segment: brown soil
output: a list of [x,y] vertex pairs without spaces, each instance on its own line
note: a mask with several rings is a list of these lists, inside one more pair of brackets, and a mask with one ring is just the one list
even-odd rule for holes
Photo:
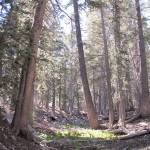
[[[135,138],[126,140],[112,139],[114,140],[102,139],[91,139],[89,140],[80,138],[72,139],[72,137],[67,137],[63,139],[53,139],[47,142],[48,143],[43,143],[35,144],[34,142],[30,142],[26,141],[23,137],[15,137],[9,126],[6,122],[2,121],[0,121],[0,150],[150,150],[150,134],[145,135],[143,136],[139,136]],[[37,116],[34,127],[36,131],[40,131],[45,133],[48,134],[55,134],[54,132],[62,126],[67,124],[78,125],[80,123],[84,125],[86,125],[88,122],[85,114],[79,115],[68,115],[64,113],[59,114],[59,113],[54,114],[56,115],[51,115],[51,113],[48,113],[41,109],[42,110],[37,110],[36,115]],[[146,118],[144,119],[139,119],[135,121],[132,123],[127,124],[127,128],[128,132],[133,133],[141,132],[141,131],[145,130],[150,129],[150,118]],[[107,120],[102,123],[107,123]]]

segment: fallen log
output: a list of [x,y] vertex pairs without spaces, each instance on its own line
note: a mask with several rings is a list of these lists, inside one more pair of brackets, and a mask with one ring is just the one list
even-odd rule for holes
[[134,116],[128,120],[127,119],[126,124],[129,123],[130,123],[140,118],[141,117],[141,113],[138,113],[138,114]]
[[138,136],[142,136],[148,134],[150,134],[150,130],[145,130],[147,131],[144,131],[132,134],[123,136],[118,139],[123,140],[125,140],[138,137]]

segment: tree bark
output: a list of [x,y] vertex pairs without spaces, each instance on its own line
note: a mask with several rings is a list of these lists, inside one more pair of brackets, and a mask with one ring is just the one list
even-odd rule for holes
[[53,79],[53,93],[52,106],[52,110],[54,114],[55,112],[55,102],[56,104],[55,99],[55,92],[56,94],[55,87],[55,76]]
[[59,88],[59,108],[61,112],[61,102],[62,90],[62,84],[61,86],[62,78],[60,73],[60,81],[59,85],[60,83]]
[[124,126],[125,128],[125,100],[123,90],[123,82],[122,75],[123,73],[122,68],[123,70],[121,51],[121,38],[120,33],[121,35],[120,28],[120,6],[119,1],[115,0],[114,4],[115,14],[115,26],[114,30],[115,36],[115,44],[117,56],[117,75],[118,79],[119,95],[120,100],[119,109],[119,122],[123,128]]
[[[64,71],[64,81],[63,94],[63,101],[61,102],[63,102],[62,106],[62,110],[66,112],[67,110],[67,91],[66,93],[67,86],[66,82],[67,74],[66,61],[64,63],[64,68],[65,66]],[[66,53],[66,52],[65,51],[65,53]]]
[[40,36],[41,28],[43,23],[43,19],[45,12],[46,8],[47,0],[40,0],[38,3],[34,19],[34,23],[32,29],[32,33],[30,42],[28,48],[30,49],[29,54],[29,56],[27,62],[27,67],[24,69],[23,70],[21,80],[20,91],[18,97],[18,103],[14,117],[13,124],[13,128],[17,135],[21,133],[29,140],[33,140],[32,134],[30,132],[28,126],[29,125],[31,120],[30,119],[31,112],[28,110],[30,107],[29,105],[33,103],[32,100],[33,102],[32,94],[34,86],[34,79],[35,75],[36,61],[38,48]]
[[100,128],[100,125],[97,117],[96,112],[93,105],[91,93],[89,87],[89,85],[87,75],[85,62],[83,46],[81,35],[80,23],[79,19],[78,4],[77,0],[73,0],[74,8],[75,18],[76,32],[76,36],[78,49],[79,59],[80,73],[82,81],[83,88],[84,92],[84,97],[86,102],[86,106],[88,115],[88,120],[89,118],[90,125],[92,129],[96,129]]
[[95,76],[94,67],[93,70],[93,92],[92,90],[93,94],[93,99],[94,107],[97,113],[96,104],[96,97],[95,90],[95,86],[94,82]]
[[111,73],[109,64],[109,60],[108,49],[106,35],[105,22],[104,18],[103,11],[102,1],[100,0],[100,6],[101,4],[100,9],[101,14],[102,30],[103,36],[104,50],[104,54],[105,66],[106,72],[107,88],[108,94],[109,110],[109,128],[112,128],[114,121],[114,109],[112,97],[112,93],[111,82]]
[[140,110],[141,114],[143,117],[150,116],[150,106],[149,89],[148,80],[147,63],[146,58],[145,47],[143,31],[141,16],[141,13],[139,0],[135,0],[136,7],[137,13],[138,22],[139,38],[139,47],[140,51],[141,65],[141,84],[142,88],[140,89],[142,89],[141,93],[142,92],[140,101],[141,101],[140,103],[141,107],[140,105]]

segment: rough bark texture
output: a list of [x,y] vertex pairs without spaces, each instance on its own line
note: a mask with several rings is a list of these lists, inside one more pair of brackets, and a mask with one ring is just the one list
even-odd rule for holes
[[98,129],[100,126],[99,122],[96,115],[96,112],[93,105],[91,93],[89,88],[89,84],[88,82],[86,68],[84,55],[83,46],[81,35],[80,23],[79,19],[78,4],[77,0],[73,0],[74,8],[75,17],[76,33],[77,42],[79,58],[80,72],[81,77],[82,81],[83,88],[84,92],[84,97],[86,101],[86,105],[88,116],[88,120],[89,118],[90,125],[92,129]]
[[100,8],[101,13],[102,29],[103,36],[104,50],[105,67],[106,71],[107,87],[108,94],[109,108],[109,127],[112,128],[114,120],[114,110],[112,96],[111,80],[111,75],[109,63],[108,49],[107,44],[106,34],[105,23],[103,12],[102,1],[100,0],[101,7]]
[[132,59],[131,63],[133,70],[132,68],[132,72],[134,80],[134,84],[135,88],[134,92],[136,100],[136,112],[139,113],[140,111],[140,107],[141,91],[142,91],[141,88],[141,77],[140,79],[141,73],[141,62],[139,48],[137,41],[136,40],[134,41],[135,43],[131,49],[129,49],[129,53]]
[[34,23],[32,28],[32,32],[31,39],[29,45],[30,52],[29,53],[29,57],[27,61],[27,68],[24,68],[22,74],[20,87],[20,91],[18,97],[18,105],[17,105],[15,114],[13,122],[13,128],[16,133],[17,134],[21,133],[29,140],[33,140],[32,134],[30,132],[28,126],[29,125],[31,120],[30,119],[31,111],[28,109],[33,109],[29,106],[33,103],[32,95],[33,93],[34,83],[35,71],[37,54],[39,41],[40,37],[40,33],[43,21],[43,19],[45,12],[47,0],[40,0],[38,3],[34,19]]
[[139,47],[140,51],[141,65],[141,82],[142,90],[140,106],[140,110],[141,114],[143,117],[150,116],[150,103],[149,92],[148,79],[147,64],[146,59],[145,46],[143,32],[141,16],[141,13],[139,0],[135,0],[137,13],[138,22],[139,38]]
[[125,128],[125,101],[123,91],[123,84],[122,73],[123,75],[122,68],[123,68],[121,54],[121,38],[120,33],[121,35],[120,28],[120,5],[118,0],[115,0],[114,8],[115,10],[115,26],[114,30],[115,34],[115,44],[117,56],[117,73],[118,79],[119,95],[120,100],[119,109],[119,122],[123,128],[124,126]]

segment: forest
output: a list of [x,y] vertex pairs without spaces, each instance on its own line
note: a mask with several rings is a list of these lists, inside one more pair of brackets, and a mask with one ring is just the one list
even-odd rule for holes
[[0,0],[0,150],[150,150],[150,57],[150,2],[147,0]]

